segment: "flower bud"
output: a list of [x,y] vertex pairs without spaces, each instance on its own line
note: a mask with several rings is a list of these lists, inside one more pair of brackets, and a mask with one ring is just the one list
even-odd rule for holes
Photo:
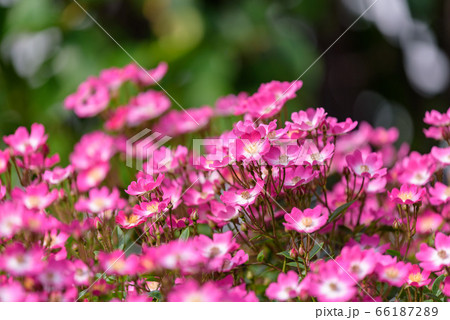
[[190,214],[190,219],[195,222],[196,221],[199,219],[198,211],[197,209],[193,209],[191,213]]
[[289,252],[289,253],[291,257],[292,258],[296,260],[298,257],[298,251],[294,248],[292,248]]
[[395,230],[399,229],[400,225],[400,224],[396,218],[396,221],[395,219],[392,225],[392,226]]

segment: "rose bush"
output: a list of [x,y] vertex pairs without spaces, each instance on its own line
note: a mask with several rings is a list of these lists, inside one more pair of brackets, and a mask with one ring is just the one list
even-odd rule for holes
[[[145,71],[133,65],[105,70],[97,77],[89,77],[64,103],[79,117],[100,117],[105,128],[84,135],[74,147],[68,167],[58,167],[59,156],[50,152],[44,126],[19,127],[16,132],[3,138],[7,148],[0,151],[0,301],[410,301],[445,301],[450,294],[450,238],[449,234],[450,198],[446,168],[450,163],[450,109],[444,114],[434,110],[426,113],[424,120],[430,127],[424,131],[427,137],[441,142],[427,154],[410,151],[408,145],[394,146],[399,136],[398,129],[372,128],[368,123],[358,123],[348,118],[342,122],[330,116],[321,108],[296,112],[281,122],[285,102],[296,97],[302,85],[300,81],[263,83],[255,94],[242,93],[219,98],[215,107],[170,110],[171,100],[157,86],[167,71],[167,64],[161,63],[156,69]],[[218,117],[238,117],[231,131],[218,132],[214,124]],[[124,170],[127,157],[134,157],[143,167],[130,179]],[[147,128],[158,135],[137,140],[135,135]],[[172,138],[171,145],[160,146],[155,139],[164,135]],[[204,148],[189,149],[195,137],[204,139],[199,142]]]

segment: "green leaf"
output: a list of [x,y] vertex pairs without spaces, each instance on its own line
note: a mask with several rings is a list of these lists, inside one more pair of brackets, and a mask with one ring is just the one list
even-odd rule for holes
[[148,293],[148,296],[158,300],[161,300],[162,299],[162,295],[161,295],[160,291],[154,290],[156,291],[152,291]]
[[257,261],[259,262],[262,262],[264,259],[265,255],[263,250],[262,250],[258,253],[257,257]]
[[335,210],[331,215],[328,220],[328,222],[331,222],[338,218],[339,215],[343,212],[357,200],[355,199],[343,205],[342,205]]
[[309,253],[309,256],[311,260],[323,247],[324,243],[323,242],[321,243],[316,243],[312,249]]
[[395,250],[388,249],[387,251],[386,249],[386,253],[394,257],[402,258],[401,257],[401,256],[400,252],[399,252]]
[[444,274],[437,277],[432,286],[432,294],[436,296],[440,295],[439,294],[438,292],[440,288],[440,285],[444,280],[446,276]]
[[[287,262],[287,266],[293,267],[297,268],[297,264],[294,262],[289,262],[288,264]],[[301,269],[305,269],[304,265],[300,262],[298,262],[298,264]]]
[[289,251],[283,251],[276,254],[279,255],[286,257],[286,258],[292,260],[296,260],[294,259],[290,256]]
[[189,239],[190,231],[188,226],[186,229],[184,229],[179,238],[179,239],[183,241],[187,241],[188,237]]
[[117,227],[116,225],[115,230],[117,237],[118,240],[117,245],[117,249],[122,250],[123,250],[125,242],[125,236],[123,231],[118,225]]
[[254,240],[256,240],[262,237],[262,235],[258,234],[260,235],[257,235],[253,237],[248,241],[252,242]]

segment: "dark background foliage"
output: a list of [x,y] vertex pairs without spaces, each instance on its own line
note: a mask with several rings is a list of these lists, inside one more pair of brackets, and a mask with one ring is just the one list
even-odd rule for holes
[[[297,99],[289,104],[289,111],[322,106],[330,114],[343,120],[347,117],[385,127],[396,126],[401,130],[400,140],[411,143],[418,151],[427,152],[432,142],[422,135],[422,117],[428,109],[447,110],[449,100],[450,0],[381,0],[359,21],[315,64],[308,70],[311,64],[339,37],[374,0],[287,0],[283,1],[253,0],[234,1],[216,0],[79,0],[80,4],[144,67],[153,68],[160,60],[169,62],[169,72],[160,84],[186,108],[213,104],[219,96],[242,91],[254,92],[260,83],[275,80],[292,81],[307,71],[302,77],[304,84]],[[130,59],[72,0],[0,0],[0,135],[10,134],[19,126],[39,122],[45,124],[50,135],[49,146],[65,158],[81,135],[101,126],[97,119],[77,119],[73,113],[63,109],[62,102],[88,75],[97,75],[102,69],[131,63]]]

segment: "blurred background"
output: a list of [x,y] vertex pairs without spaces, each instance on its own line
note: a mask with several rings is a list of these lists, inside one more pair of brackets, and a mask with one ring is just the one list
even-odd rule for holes
[[[143,67],[154,68],[160,60],[169,62],[169,72],[160,84],[186,108],[213,104],[219,96],[242,91],[253,93],[261,83],[273,80],[290,81],[298,78],[355,20],[375,0],[245,0],[239,1],[209,0],[77,0]],[[450,34],[450,0],[379,0],[370,11],[341,38],[302,78],[304,85],[297,98],[289,104],[289,112],[310,107],[324,107],[329,114],[343,120],[347,117],[385,127],[398,126],[401,132],[400,141],[410,143],[421,152],[428,152],[433,141],[427,140],[422,133],[424,112],[429,109],[448,110],[450,98],[449,80]],[[67,164],[67,156],[82,134],[101,127],[97,119],[81,120],[61,106],[65,97],[90,75],[98,75],[102,69],[114,66],[122,67],[132,61],[72,0],[0,0],[0,135],[10,134],[20,125],[30,126],[34,122],[44,123],[50,136],[49,142],[52,152],[60,152],[63,164]]]

